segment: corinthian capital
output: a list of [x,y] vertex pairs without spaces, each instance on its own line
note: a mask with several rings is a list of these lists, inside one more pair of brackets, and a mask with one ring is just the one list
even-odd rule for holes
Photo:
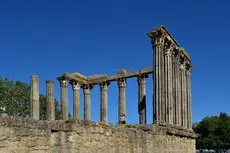
[[163,45],[164,43],[165,37],[166,35],[164,31],[160,29],[157,30],[152,32],[147,33],[150,38],[152,43],[154,46],[157,45]]
[[93,87],[92,85],[84,85],[82,86],[84,94],[90,94],[90,92]]
[[84,88],[86,89],[83,89],[84,94],[90,94],[90,89],[88,88]]
[[119,87],[125,87],[126,85],[126,79],[125,78],[121,78],[117,80],[118,86]]
[[185,66],[184,63],[181,63],[179,67],[180,69],[180,70],[184,71],[185,70]]
[[146,78],[148,78],[148,75],[147,74],[143,74],[139,76],[138,75],[137,82],[138,80],[138,84],[145,84],[146,82]]
[[185,58],[184,54],[182,54],[179,50],[179,54],[177,56],[178,63],[180,70],[185,70]]
[[174,54],[173,53],[175,46],[170,40],[169,42],[165,43],[165,53],[164,51],[165,56],[170,57]]
[[178,59],[179,51],[179,49],[176,45],[174,48],[173,46],[172,55],[173,59],[176,60]]
[[68,85],[68,80],[64,79],[60,79],[62,80],[58,80],[60,81],[60,85],[61,87],[65,87],[65,89]]
[[108,90],[108,85],[110,85],[110,83],[108,82],[103,82],[99,84],[101,90]]
[[185,63],[185,69],[188,76],[190,76],[192,70],[192,66],[190,62],[190,61],[187,60]]
[[72,81],[71,84],[72,84],[72,88],[74,91],[79,90],[80,90],[80,83],[76,81]]

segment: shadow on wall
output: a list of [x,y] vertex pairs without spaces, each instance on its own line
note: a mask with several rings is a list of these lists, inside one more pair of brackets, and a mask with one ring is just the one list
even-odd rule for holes
[[[203,149],[205,150],[196,150],[196,153],[215,153],[215,151],[213,150]],[[218,153],[230,153],[230,150],[225,151],[227,152],[221,151]]]

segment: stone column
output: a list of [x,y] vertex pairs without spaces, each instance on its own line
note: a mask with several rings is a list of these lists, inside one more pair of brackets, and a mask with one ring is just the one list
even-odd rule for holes
[[176,108],[176,76],[175,72],[176,73],[175,61],[174,50],[176,49],[173,49],[172,58],[172,103],[173,107],[172,111],[173,117],[173,124],[176,125],[177,123]]
[[189,99],[188,103],[189,107],[188,113],[189,111],[189,129],[192,129],[192,102],[191,87],[191,73],[190,71],[189,78],[189,79],[188,83],[189,81],[188,89],[188,94],[189,92],[188,101]]
[[84,120],[90,120],[91,114],[91,101],[90,92],[92,88],[92,86],[87,85],[83,85],[84,99]]
[[186,72],[187,74],[186,69],[186,61],[184,64],[184,88],[183,92],[184,96],[184,121],[185,119],[184,126],[186,128],[188,128],[188,99],[187,96],[188,98],[187,91],[187,84],[188,86],[187,81],[186,75],[187,76]]
[[187,128],[188,128],[188,112],[187,97],[187,83],[186,76],[186,72],[184,69],[184,89],[182,94],[184,95],[184,127]]
[[77,120],[80,120],[80,83],[76,81],[72,81],[71,83],[73,91],[73,118]]
[[165,62],[165,57],[164,55],[165,47],[163,44],[163,48],[161,52],[160,53],[160,62],[161,78],[162,78],[160,83],[161,93],[161,113],[162,113],[161,117],[161,121],[164,125],[166,122],[166,112],[167,108],[166,105],[167,107],[166,90],[166,79],[165,81],[166,75],[166,66],[167,66]]
[[187,123],[186,118],[186,96],[185,98],[186,88],[185,75],[185,71],[184,58],[182,54],[181,56],[180,70],[181,74],[181,111],[182,115],[181,113],[182,119],[182,126],[185,127],[186,127],[186,121]]
[[170,124],[173,124],[173,98],[172,87],[173,83],[172,79],[172,64],[173,66],[172,59],[172,54],[173,46],[172,42],[168,40],[166,44],[165,57],[165,99],[166,109],[165,107],[166,113],[165,111],[166,117],[166,122]]
[[70,119],[69,118],[68,111],[68,81],[64,79],[60,79],[59,82],[60,80],[60,86],[61,88],[60,92],[61,96],[60,98],[61,106],[61,119],[66,120]]
[[169,83],[168,85],[169,81],[169,61],[170,51],[168,47],[167,43],[165,43],[164,56],[164,78],[163,76],[164,84],[164,101],[165,107],[163,108],[165,112],[164,111],[165,115],[165,122],[168,123],[169,123]]
[[191,129],[192,129],[192,117],[191,102],[191,71],[192,67],[190,63],[188,63],[186,67],[186,71],[187,75],[186,74],[187,84],[187,103],[188,107],[187,107],[188,109],[188,113],[187,111],[188,117],[188,128]]
[[154,104],[152,105],[156,105],[154,107],[155,116],[154,120],[155,118],[155,123],[157,123],[157,124],[161,122],[162,116],[162,112],[161,107],[162,103],[161,98],[161,78],[162,80],[161,76],[161,72],[160,59],[160,54],[162,47],[160,44],[155,44],[154,51],[155,49],[155,57],[154,64],[155,70],[153,75],[154,89],[153,88],[154,94]]
[[125,124],[126,122],[126,82],[125,78],[120,78],[122,79],[118,79],[119,95],[119,104],[118,115],[118,119],[120,124]]
[[30,77],[31,91],[31,115],[32,119],[34,119],[39,120],[40,116],[40,111],[38,110],[40,110],[39,106],[40,108],[39,99],[39,77],[37,75],[33,75]]
[[178,87],[179,81],[179,62],[178,53],[178,49],[176,46],[173,50],[172,56],[173,64],[173,80],[172,78],[173,84],[173,112],[174,120],[174,124],[178,126],[180,125],[179,122],[179,121],[180,115],[179,117],[180,111],[180,107],[178,99],[178,89],[179,85]]
[[139,120],[139,124],[145,124],[147,123],[146,114],[146,78],[149,77],[145,74],[144,74],[138,77],[138,106]]
[[105,82],[104,82],[100,84],[100,121],[106,123],[108,123],[108,87],[109,83]]
[[153,116],[153,121],[157,124],[158,124],[163,121],[164,121],[165,116],[164,115],[164,109],[162,108],[163,104],[164,106],[162,98],[163,96],[162,94],[164,91],[162,84],[163,86],[163,74],[162,74],[164,66],[161,64],[165,63],[161,61],[164,61],[164,57],[163,53],[164,49],[164,35],[161,30],[157,30],[153,32],[149,32],[148,35],[150,38],[152,43],[153,51],[153,69],[154,67],[153,76],[153,89],[154,93],[153,100],[153,111],[154,109]]
[[46,90],[47,106],[47,120],[55,120],[55,111],[54,96],[54,82],[51,80],[47,80],[46,83]]
[[181,104],[181,77],[180,62],[180,57],[181,56],[177,55],[176,60],[176,75],[175,73],[176,77],[176,110],[177,120],[177,124],[178,126],[182,126],[182,116],[181,109],[182,111]]

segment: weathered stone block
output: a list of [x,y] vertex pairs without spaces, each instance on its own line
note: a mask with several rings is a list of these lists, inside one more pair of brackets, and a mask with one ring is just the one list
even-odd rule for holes
[[[154,152],[158,153],[162,152],[163,153],[195,153],[195,138],[196,136],[191,130],[179,129],[172,126],[146,125],[108,125],[87,121],[76,121],[72,122],[58,121],[42,121],[27,119],[17,118],[6,116],[0,116],[0,153],[67,153],[150,153]],[[19,125],[12,122],[16,120],[18,121]]]

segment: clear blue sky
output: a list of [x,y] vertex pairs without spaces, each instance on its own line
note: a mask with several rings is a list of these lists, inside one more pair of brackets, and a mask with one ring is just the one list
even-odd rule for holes
[[[230,24],[230,4],[227,0],[223,1],[200,1],[196,0],[192,1],[158,1],[153,0],[131,1],[125,1],[87,0],[81,1],[77,0],[61,1],[57,0],[53,1],[35,0],[22,1],[14,0],[1,0],[0,3],[0,76],[29,83],[29,76],[34,73],[40,75],[40,92],[45,94],[45,80],[55,80],[55,97],[59,99],[59,94],[60,90],[56,77],[65,72],[77,72],[87,75],[106,73],[110,75],[114,74],[121,68],[132,71],[152,66],[152,50],[150,41],[146,34],[158,25],[165,25],[179,43],[181,47],[184,47],[190,55],[193,63],[192,84],[193,122],[199,121],[204,117],[208,115],[217,115],[220,111],[230,113],[230,76],[229,60],[230,52],[229,48]],[[137,79],[129,79],[127,87],[127,121],[130,123],[138,123],[137,104]],[[118,99],[117,84],[112,82],[109,89],[109,121],[113,123],[117,122],[117,103]],[[99,87],[96,85],[92,91],[92,120],[99,120]],[[148,80],[147,89],[148,123],[152,123],[152,80],[150,76]],[[72,92],[69,86],[69,110],[72,111]],[[81,111],[83,111],[83,96],[81,99]]]

